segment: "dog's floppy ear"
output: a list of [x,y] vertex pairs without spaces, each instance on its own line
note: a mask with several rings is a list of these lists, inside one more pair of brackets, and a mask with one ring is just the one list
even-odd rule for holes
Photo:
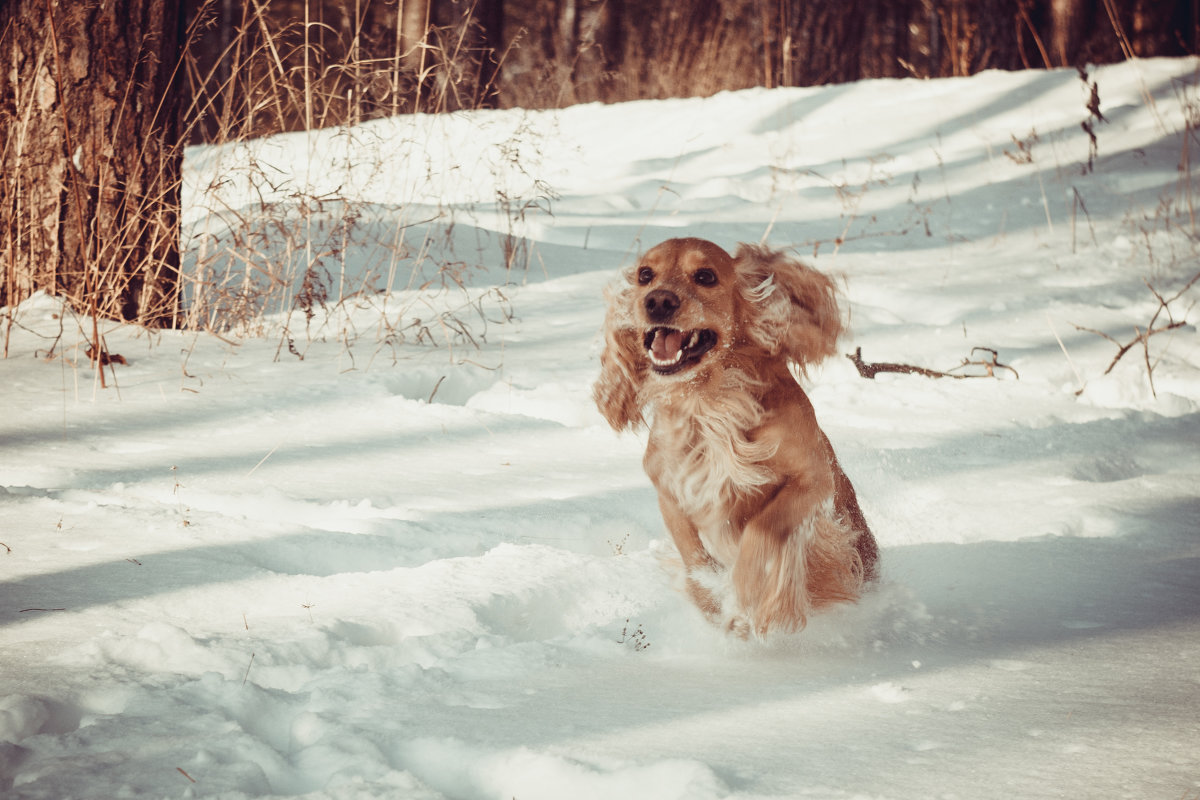
[[604,328],[604,348],[600,356],[601,366],[600,375],[593,388],[593,397],[601,413],[617,432],[644,423],[640,394],[648,367],[643,353],[639,333],[632,324],[632,304],[635,298],[631,286],[621,288],[611,287],[605,291],[607,306]]
[[844,330],[837,302],[835,285],[830,278],[781,252],[758,245],[740,244],[735,257],[735,266],[745,307],[749,309],[746,321],[748,336],[771,355],[780,355],[794,362],[801,368],[814,364],[835,353],[837,340]]

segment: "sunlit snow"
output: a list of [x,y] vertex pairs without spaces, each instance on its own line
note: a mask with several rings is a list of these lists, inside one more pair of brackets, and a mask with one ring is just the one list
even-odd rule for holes
[[[101,390],[84,354],[84,324],[44,294],[16,308],[0,375],[0,787],[4,798],[245,797],[647,800],[730,798],[1197,798],[1200,785],[1200,285],[1172,301],[1156,324],[1183,321],[1107,367],[1200,268],[1197,59],[1137,61],[1094,70],[1104,115],[1090,172],[1085,87],[1074,70],[739,92],[709,98],[406,118],[187,154],[186,235],[224,235],[232,209],[337,195],[374,243],[340,251],[329,303],[308,318],[269,306],[250,328],[215,335],[103,326],[109,350],[124,357]],[[1014,372],[961,380],[890,374],[866,381],[846,357],[831,359],[805,384],[882,546],[883,581],[861,603],[819,614],[802,633],[746,643],[709,626],[678,590],[674,554],[641,464],[644,436],[613,434],[592,405],[605,286],[644,249],[675,234],[775,244],[838,276],[851,328],[841,352],[947,371],[991,348]],[[436,264],[458,258],[468,285],[417,291]],[[301,244],[338,220],[333,202],[289,229]],[[271,188],[248,179],[250,163],[271,164]]]

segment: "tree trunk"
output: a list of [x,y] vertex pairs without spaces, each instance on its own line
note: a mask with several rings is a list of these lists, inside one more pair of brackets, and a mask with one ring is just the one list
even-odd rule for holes
[[65,296],[79,311],[156,327],[174,325],[178,318],[178,210],[182,154],[175,92],[170,91],[180,51],[179,3],[160,0],[10,0],[0,11],[0,59],[3,87],[0,93],[0,228],[3,271],[0,304],[16,304],[38,289]]
[[480,54],[475,101],[475,107],[497,108],[499,91],[500,65],[503,54],[504,0],[483,0],[475,5],[472,12],[479,27],[480,45]]
[[430,0],[399,0],[400,10],[398,17],[398,35],[399,47],[405,68],[416,74],[421,73],[427,62],[426,52],[423,46],[430,21]]
[[1071,66],[1074,61],[1074,55],[1079,45],[1080,33],[1084,19],[1084,10],[1082,0],[1050,0],[1051,42],[1053,54],[1056,58],[1059,66]]
[[557,27],[555,43],[555,55],[563,65],[569,65],[571,78],[573,81],[576,65],[580,35],[580,0],[555,0],[555,16]]

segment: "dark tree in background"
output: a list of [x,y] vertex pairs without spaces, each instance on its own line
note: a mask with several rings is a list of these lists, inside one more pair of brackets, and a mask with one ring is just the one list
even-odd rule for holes
[[[551,107],[577,103],[705,95],[754,86],[801,86],[874,78],[959,76],[987,69],[1048,68],[1197,53],[1200,0],[692,0],[102,0],[0,0],[0,306],[14,305],[40,289],[63,296],[80,312],[152,326],[180,325],[179,196],[183,142],[226,142],[298,129],[347,125],[394,114],[499,107]],[[93,325],[95,353],[103,346]]]
[[945,77],[972,74],[981,70],[1065,67],[1120,61],[1130,57],[1173,56],[1197,53],[1198,0],[699,0],[687,3],[653,0],[634,3],[609,0],[506,0],[505,41],[524,32],[529,40],[504,61],[501,85],[502,105],[535,106],[594,100],[606,101],[697,95],[752,86],[806,86],[884,77]]
[[177,310],[178,268],[178,216],[181,154],[175,93],[169,90],[180,50],[178,4],[154,0],[10,0],[0,8],[0,61],[3,65],[0,99],[0,199],[0,306],[21,301],[38,289],[64,295],[80,310],[157,327],[173,324]]
[[984,69],[1049,68],[1196,52],[1198,0],[690,0],[379,0],[185,0],[187,19],[206,18],[204,33],[194,48],[189,97],[212,99],[198,104],[206,116],[201,138],[209,140],[228,134],[230,118],[260,134],[303,127],[309,118],[319,125],[351,123],[382,115],[486,107],[553,107],[576,103],[702,95],[754,86],[806,86],[884,77],[938,77],[968,75]]

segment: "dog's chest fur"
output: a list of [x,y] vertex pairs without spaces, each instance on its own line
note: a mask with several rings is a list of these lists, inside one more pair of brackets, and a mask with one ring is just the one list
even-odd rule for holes
[[776,442],[755,440],[752,433],[760,427],[765,412],[749,392],[724,393],[713,400],[701,394],[663,406],[657,406],[645,460],[645,468],[658,490],[672,498],[695,525],[711,554],[725,562],[723,551],[736,550],[738,521],[731,519],[733,509],[739,499],[776,480],[776,476],[766,463],[779,448]]

